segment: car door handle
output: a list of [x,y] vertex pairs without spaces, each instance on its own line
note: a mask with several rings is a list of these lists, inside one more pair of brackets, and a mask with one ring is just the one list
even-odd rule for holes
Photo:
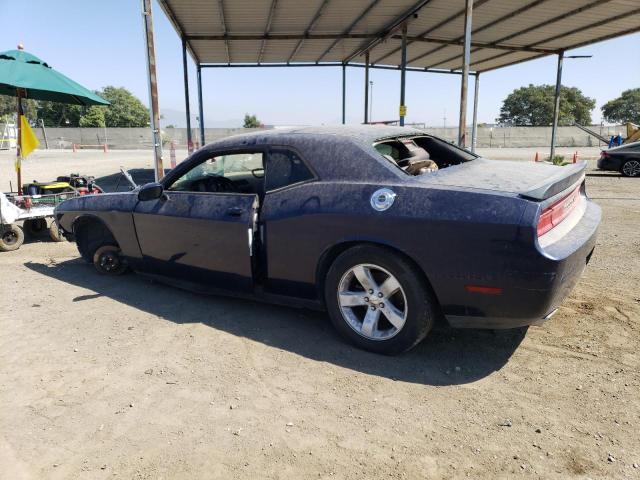
[[235,217],[239,217],[242,215],[243,211],[244,210],[238,207],[233,207],[228,209],[227,208],[226,214],[229,216]]

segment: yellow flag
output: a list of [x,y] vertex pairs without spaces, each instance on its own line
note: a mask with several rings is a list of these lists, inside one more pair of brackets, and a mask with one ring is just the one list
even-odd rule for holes
[[22,158],[26,158],[29,154],[39,146],[39,142],[36,136],[30,126],[25,116],[21,115],[20,119],[21,137],[21,154]]

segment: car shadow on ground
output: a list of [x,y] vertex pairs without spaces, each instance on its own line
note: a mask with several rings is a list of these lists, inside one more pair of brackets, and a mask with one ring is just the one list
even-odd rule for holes
[[422,343],[408,353],[394,357],[385,357],[360,350],[346,343],[337,335],[325,313],[271,305],[257,302],[217,296],[209,296],[192,293],[154,282],[134,274],[112,277],[98,275],[92,266],[78,259],[54,264],[29,262],[24,265],[33,271],[96,293],[75,297],[72,302],[84,302],[103,296],[177,324],[198,323],[315,360],[325,362],[364,373],[407,382],[438,386],[464,384],[481,379],[501,369],[507,362],[525,337],[526,329],[498,331],[478,330],[454,330],[444,327],[435,328]]

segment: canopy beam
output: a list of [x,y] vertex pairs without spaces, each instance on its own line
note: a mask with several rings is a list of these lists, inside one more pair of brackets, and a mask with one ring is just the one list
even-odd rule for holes
[[187,42],[183,37],[182,42],[183,68],[184,85],[185,105],[186,117],[187,139],[187,148],[189,155],[193,150],[193,143],[191,127],[191,116],[190,109],[189,88],[188,73],[187,50]]
[[404,127],[406,112],[405,96],[406,90],[406,74],[407,52],[407,26],[406,21],[402,27],[402,37],[401,60],[401,72],[400,95],[399,120],[399,125]]
[[323,1],[305,30],[303,37],[298,42],[294,48],[287,61],[287,63],[291,62],[300,49],[305,38],[309,36],[311,31],[314,27],[322,15],[330,0],[323,0]]
[[201,146],[205,146],[205,136],[204,123],[203,108],[202,85],[202,76],[201,65],[197,65],[197,82],[198,94],[199,112],[199,116],[200,142]]
[[477,119],[478,113],[479,88],[480,80],[480,74],[476,73],[475,77],[474,92],[473,116],[472,125],[472,146],[471,150],[475,153],[477,144],[477,127],[478,123]]
[[364,90],[364,124],[368,124],[369,122],[368,108],[369,100],[369,66],[370,54],[368,50],[365,55],[365,76],[364,83],[365,81]]
[[373,0],[354,20],[343,32],[341,36],[335,38],[331,45],[318,57],[316,61],[319,62],[344,38],[347,38],[346,35],[349,35],[353,29],[381,0]]
[[[558,16],[536,24],[498,39],[494,43],[501,43],[526,34],[536,30],[561,21],[572,16],[582,13],[603,4],[605,0],[594,0],[588,4],[577,8]],[[612,22],[612,18],[601,20],[591,25],[587,25],[571,33],[575,33],[578,31],[585,31],[607,23]],[[502,53],[485,59],[474,62],[472,66],[497,59],[507,55],[510,53]],[[546,37],[544,40],[530,44],[531,47],[546,43],[551,40]],[[558,38],[571,34],[564,32],[556,38]],[[623,14],[623,16],[629,15],[629,12]],[[620,15],[616,15],[618,18]]]
[[[476,29],[472,30],[472,35],[480,33],[498,24],[511,19],[549,0],[537,0],[522,7],[514,11],[508,13]],[[508,49],[503,45],[494,41],[490,44],[475,44],[472,41],[472,46],[476,47],[470,52],[473,53],[483,48]],[[444,64],[456,59],[460,56],[458,54],[431,66]],[[531,46],[527,46],[525,47],[519,47],[521,51],[529,51]],[[434,53],[437,50],[432,50],[426,54]],[[473,7],[479,7],[478,2]],[[422,55],[416,59],[421,58],[427,55]],[[551,54],[556,52],[547,52]],[[460,37],[462,40],[464,37]]]
[[[224,0],[218,0],[218,4],[220,21],[223,34],[226,38],[228,32],[227,25],[225,17]],[[224,42],[227,59],[227,63],[231,64],[231,58],[229,44],[229,40],[225,38]]]
[[342,67],[342,124],[344,125],[346,122],[346,64],[343,64]]
[[552,129],[550,152],[550,161],[553,161],[555,154],[555,148],[559,114],[562,73],[564,53],[562,50],[558,55],[556,82],[554,100],[554,105]]
[[473,0],[466,0],[466,7],[464,27],[464,39],[463,56],[464,60],[461,79],[460,109],[459,122],[458,145],[464,148],[466,144],[467,102],[468,90],[468,81],[470,62],[471,36],[472,30]]
[[386,26],[376,33],[376,37],[369,41],[364,43],[345,58],[342,62],[347,63],[362,55],[379,44],[401,27],[403,23],[418,14],[419,11],[432,0],[420,0],[401,15],[390,22]]
[[267,41],[271,27],[271,26],[277,5],[277,0],[273,0],[270,7],[264,32],[264,35],[262,39],[260,50],[258,55],[257,62],[259,64],[261,63]]

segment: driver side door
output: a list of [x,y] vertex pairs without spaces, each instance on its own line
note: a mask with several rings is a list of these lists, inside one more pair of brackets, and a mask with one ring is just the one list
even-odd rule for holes
[[133,214],[136,231],[143,258],[141,269],[148,272],[231,290],[249,291],[253,286],[252,258],[253,240],[256,225],[259,197],[262,179],[256,172],[263,168],[263,153],[258,150],[220,155],[209,155],[180,174],[171,178],[164,186],[164,194],[158,199],[138,202]]

